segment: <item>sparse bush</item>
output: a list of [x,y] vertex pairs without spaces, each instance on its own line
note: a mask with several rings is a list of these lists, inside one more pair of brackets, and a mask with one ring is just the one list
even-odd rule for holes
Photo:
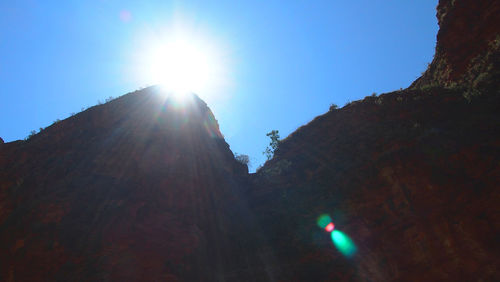
[[482,83],[480,82],[486,81],[489,77],[489,73],[485,72],[483,72],[476,77],[472,83],[472,87],[475,88],[476,88]]
[[292,164],[289,160],[283,159],[274,164],[270,167],[266,168],[263,172],[266,176],[274,176],[279,175],[288,170]]
[[459,84],[457,82],[453,81],[454,82],[447,83],[447,86],[446,84],[445,88],[453,90],[456,90],[460,88]]
[[338,106],[336,104],[332,103],[329,108],[330,112],[331,111],[338,109]]
[[430,83],[432,84],[427,84],[420,87],[420,90],[425,91],[429,91],[437,87],[438,87],[437,83]]
[[105,99],[106,104],[107,103],[115,99],[113,96],[109,96],[109,97]]
[[248,155],[235,153],[235,159],[242,164],[246,165],[247,166],[249,165],[250,159],[249,161],[249,157]]
[[279,132],[278,130],[272,130],[272,131],[266,134],[266,136],[270,137],[271,140],[269,146],[267,147],[263,153],[267,158],[267,160],[269,160],[273,157],[274,153],[277,149],[279,144],[280,139]]
[[373,97],[377,97],[377,93],[375,92],[374,92],[370,95]]
[[263,167],[262,163],[261,165],[258,166],[256,170],[256,172],[259,172]]
[[29,135],[25,138],[25,140],[29,140],[30,139],[38,133],[34,130],[32,130]]
[[480,96],[481,94],[482,93],[478,90],[473,88],[472,88],[465,90],[463,93],[463,97],[470,103],[474,97]]

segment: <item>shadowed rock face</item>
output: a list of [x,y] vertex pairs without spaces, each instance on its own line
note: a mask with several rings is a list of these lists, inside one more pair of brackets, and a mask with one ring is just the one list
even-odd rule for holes
[[500,20],[500,3],[496,1],[450,0],[440,0],[437,9],[437,16],[440,29],[437,35],[436,53],[432,62],[424,75],[413,83],[412,87],[421,87],[427,85],[454,87],[459,86],[473,88],[490,86],[495,87],[489,91],[496,92],[500,89],[494,79],[500,77],[500,36],[499,32]]
[[[499,280],[500,250],[498,245],[500,214],[500,149],[500,67],[499,60],[500,30],[500,1],[443,1],[437,6],[440,28],[435,57],[427,72],[408,89],[365,99],[318,117],[283,140],[275,156],[252,179],[254,185],[250,197],[254,213],[258,216],[282,269],[283,280],[397,280],[406,281],[451,280]],[[348,235],[357,247],[356,254],[346,258],[335,248],[329,235],[315,224],[321,214],[330,214],[337,229]]]
[[[27,140],[0,144],[0,281],[102,280],[123,281],[198,280],[209,281],[402,280],[498,280],[500,203],[500,110],[498,50],[498,1],[442,0],[438,6],[439,31],[435,57],[427,72],[408,89],[366,98],[318,117],[283,140],[274,156],[257,174],[248,175],[246,167],[237,162],[221,134],[214,116],[205,103],[194,95],[187,105],[168,99],[154,87],[128,94],[109,103],[94,107],[51,126]],[[329,234],[316,225],[317,218],[323,214],[331,215],[337,231],[345,233],[357,247],[350,257],[343,255],[333,244]]]
[[247,168],[235,161],[229,147],[223,140],[216,121],[205,103],[195,96],[185,107],[164,99],[155,87],[129,94],[107,104],[95,107],[50,127],[26,141],[19,141],[3,145],[0,157],[1,174],[0,205],[0,247],[0,280],[30,281],[59,279],[84,280],[153,280],[176,279],[213,280],[243,273],[253,267],[244,277],[260,277],[259,266],[255,264],[255,253],[244,252],[253,245],[246,239],[253,228],[244,203],[240,198],[247,175]]
[[[416,90],[404,90],[382,95],[376,98],[369,97],[362,101],[323,115],[298,130],[282,142],[274,157],[253,177],[254,185],[251,193],[252,205],[282,266],[285,280],[355,279],[385,281],[394,279],[423,281],[430,280],[498,280],[499,249],[497,244],[500,194],[498,188],[500,173],[499,95],[481,97],[470,103],[457,92],[437,87],[426,91]],[[351,237],[357,247],[357,252],[349,259],[336,250],[328,234],[315,224],[321,214],[330,214],[337,229]]]

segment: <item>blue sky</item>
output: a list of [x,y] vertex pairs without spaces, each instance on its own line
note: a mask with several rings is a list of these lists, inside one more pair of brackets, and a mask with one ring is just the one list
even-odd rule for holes
[[438,25],[435,16],[436,0],[285,1],[115,1],[111,0],[79,1],[19,1],[0,1],[0,9],[3,15],[0,19],[0,135],[6,142],[25,138],[31,130],[49,126],[55,119],[63,119],[110,96],[119,96],[150,84],[137,59],[147,52],[148,39],[157,34],[167,35],[172,26],[181,26],[202,45],[209,45],[217,50],[217,58],[224,67],[224,83],[206,93],[197,93],[211,108],[219,122],[222,131],[233,152],[249,154],[253,170],[266,159],[263,152],[269,141],[265,134],[273,129],[278,129],[283,138],[315,117],[326,112],[332,103],[342,106],[349,101],[406,87],[423,72],[433,56]]

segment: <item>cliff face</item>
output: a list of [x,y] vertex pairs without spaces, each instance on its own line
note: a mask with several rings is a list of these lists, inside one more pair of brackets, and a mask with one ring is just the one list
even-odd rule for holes
[[[396,280],[407,281],[450,280],[499,280],[500,250],[497,243],[499,235],[500,169],[500,74],[499,56],[500,30],[500,1],[443,1],[438,6],[439,30],[435,57],[425,74],[408,89],[366,98],[318,117],[283,140],[273,158],[252,179],[254,185],[250,196],[254,212],[258,216],[282,269],[284,280]],[[317,218],[324,213],[330,215],[337,229],[351,238],[356,250],[345,256],[335,247],[329,233],[317,226]]]
[[[255,262],[256,253],[244,253],[252,244],[244,244],[253,225],[239,194],[245,186],[247,174],[246,167],[235,161],[218,128],[217,122],[204,102],[195,97],[184,106],[166,98],[154,87],[126,95],[109,103],[98,106],[53,125],[26,141],[19,141],[2,145],[0,155],[0,280],[29,281],[68,280],[114,280],[119,281],[181,279],[198,280],[215,280],[243,272]],[[245,277],[260,277],[258,264]]]
[[[254,185],[250,196],[254,213],[260,216],[260,221],[282,266],[285,280],[353,279],[384,281],[395,279],[420,281],[435,280],[496,280],[500,251],[497,244],[500,194],[498,188],[500,173],[499,95],[482,97],[470,103],[457,92],[437,87],[429,90],[405,90],[372,97],[319,117],[284,140],[273,158],[253,177]],[[351,257],[345,257],[334,247],[329,234],[317,226],[317,218],[323,214],[330,214],[337,230],[344,232],[353,240],[357,250]]]
[[[237,162],[221,134],[214,116],[205,103],[195,96],[186,105],[165,97],[159,89],[153,87],[125,95],[109,103],[94,107],[51,126],[27,140],[0,144],[0,281],[103,280],[124,281],[195,280],[211,281],[402,280],[500,280],[499,266],[500,178],[500,87],[498,1],[441,0],[438,6],[439,30],[435,57],[428,70],[408,89],[366,98],[318,117],[283,140],[274,156],[257,174],[248,175],[246,167]],[[336,226],[332,234],[318,226],[317,218],[328,214]]]
[[498,91],[498,85],[495,80],[500,74],[500,37],[499,33],[500,19],[500,4],[496,1],[450,0],[440,0],[437,9],[437,17],[440,28],[437,37],[436,52],[433,60],[426,72],[413,83],[412,87],[416,88],[428,85],[451,87],[460,86],[470,88],[481,88],[490,87],[488,91],[493,92]]

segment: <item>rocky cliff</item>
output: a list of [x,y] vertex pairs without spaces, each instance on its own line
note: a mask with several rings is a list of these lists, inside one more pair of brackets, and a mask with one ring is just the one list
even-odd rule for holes
[[257,253],[246,251],[255,244],[248,239],[252,225],[252,220],[240,195],[248,176],[246,167],[237,162],[223,139],[213,115],[205,103],[195,96],[186,105],[166,98],[164,93],[153,87],[126,95],[106,104],[94,107],[49,127],[26,141],[18,141],[2,145],[0,159],[0,281],[102,280],[125,281],[152,280],[218,280],[236,275],[247,277],[260,277],[264,268],[256,262]]
[[[440,28],[437,38],[436,55],[426,72],[408,89],[366,98],[318,117],[282,141],[274,157],[252,179],[254,185],[250,196],[254,213],[258,215],[281,267],[281,277],[285,280],[365,280],[386,281],[390,280],[413,281],[445,280],[488,281],[499,280],[500,250],[498,245],[500,214],[500,87],[500,16],[500,1],[442,1],[436,7]],[[353,250],[347,257],[334,247],[342,247],[317,225],[317,218],[324,214],[329,215],[338,230],[352,240]]]
[[424,74],[412,84],[412,88],[416,88],[431,85],[449,87],[465,87],[470,90],[477,90],[478,88],[493,87],[490,92],[498,91],[498,85],[495,80],[500,74],[500,37],[499,33],[500,19],[500,6],[498,1],[440,0],[437,9],[437,17],[440,28],[437,35],[436,53],[433,60]]
[[[497,245],[500,195],[498,187],[500,172],[499,95],[484,96],[470,103],[458,92],[438,87],[428,90],[405,90],[368,98],[319,117],[298,130],[282,142],[274,157],[252,178],[254,186],[250,194],[254,213],[260,217],[260,221],[283,268],[283,280],[323,280],[345,279],[386,281],[395,279],[404,281],[453,280],[494,280],[498,278],[499,249]],[[357,252],[347,258],[336,250],[328,233],[317,226],[317,218],[323,214],[330,215],[336,228],[349,236],[356,246]]]
[[[218,127],[217,122],[207,105],[194,95],[189,103],[181,103],[154,87],[130,93],[108,103],[94,107],[51,126],[27,140],[0,144],[0,280],[5,281],[102,281],[158,281],[163,280],[220,281],[413,280],[499,280],[500,250],[498,245],[500,214],[500,111],[499,1],[441,0],[437,8],[440,30],[438,34],[435,58],[425,73],[407,89],[365,98],[320,116],[281,141],[274,157],[255,174],[248,174],[246,167],[235,160]],[[329,221],[336,225],[323,229]]]

